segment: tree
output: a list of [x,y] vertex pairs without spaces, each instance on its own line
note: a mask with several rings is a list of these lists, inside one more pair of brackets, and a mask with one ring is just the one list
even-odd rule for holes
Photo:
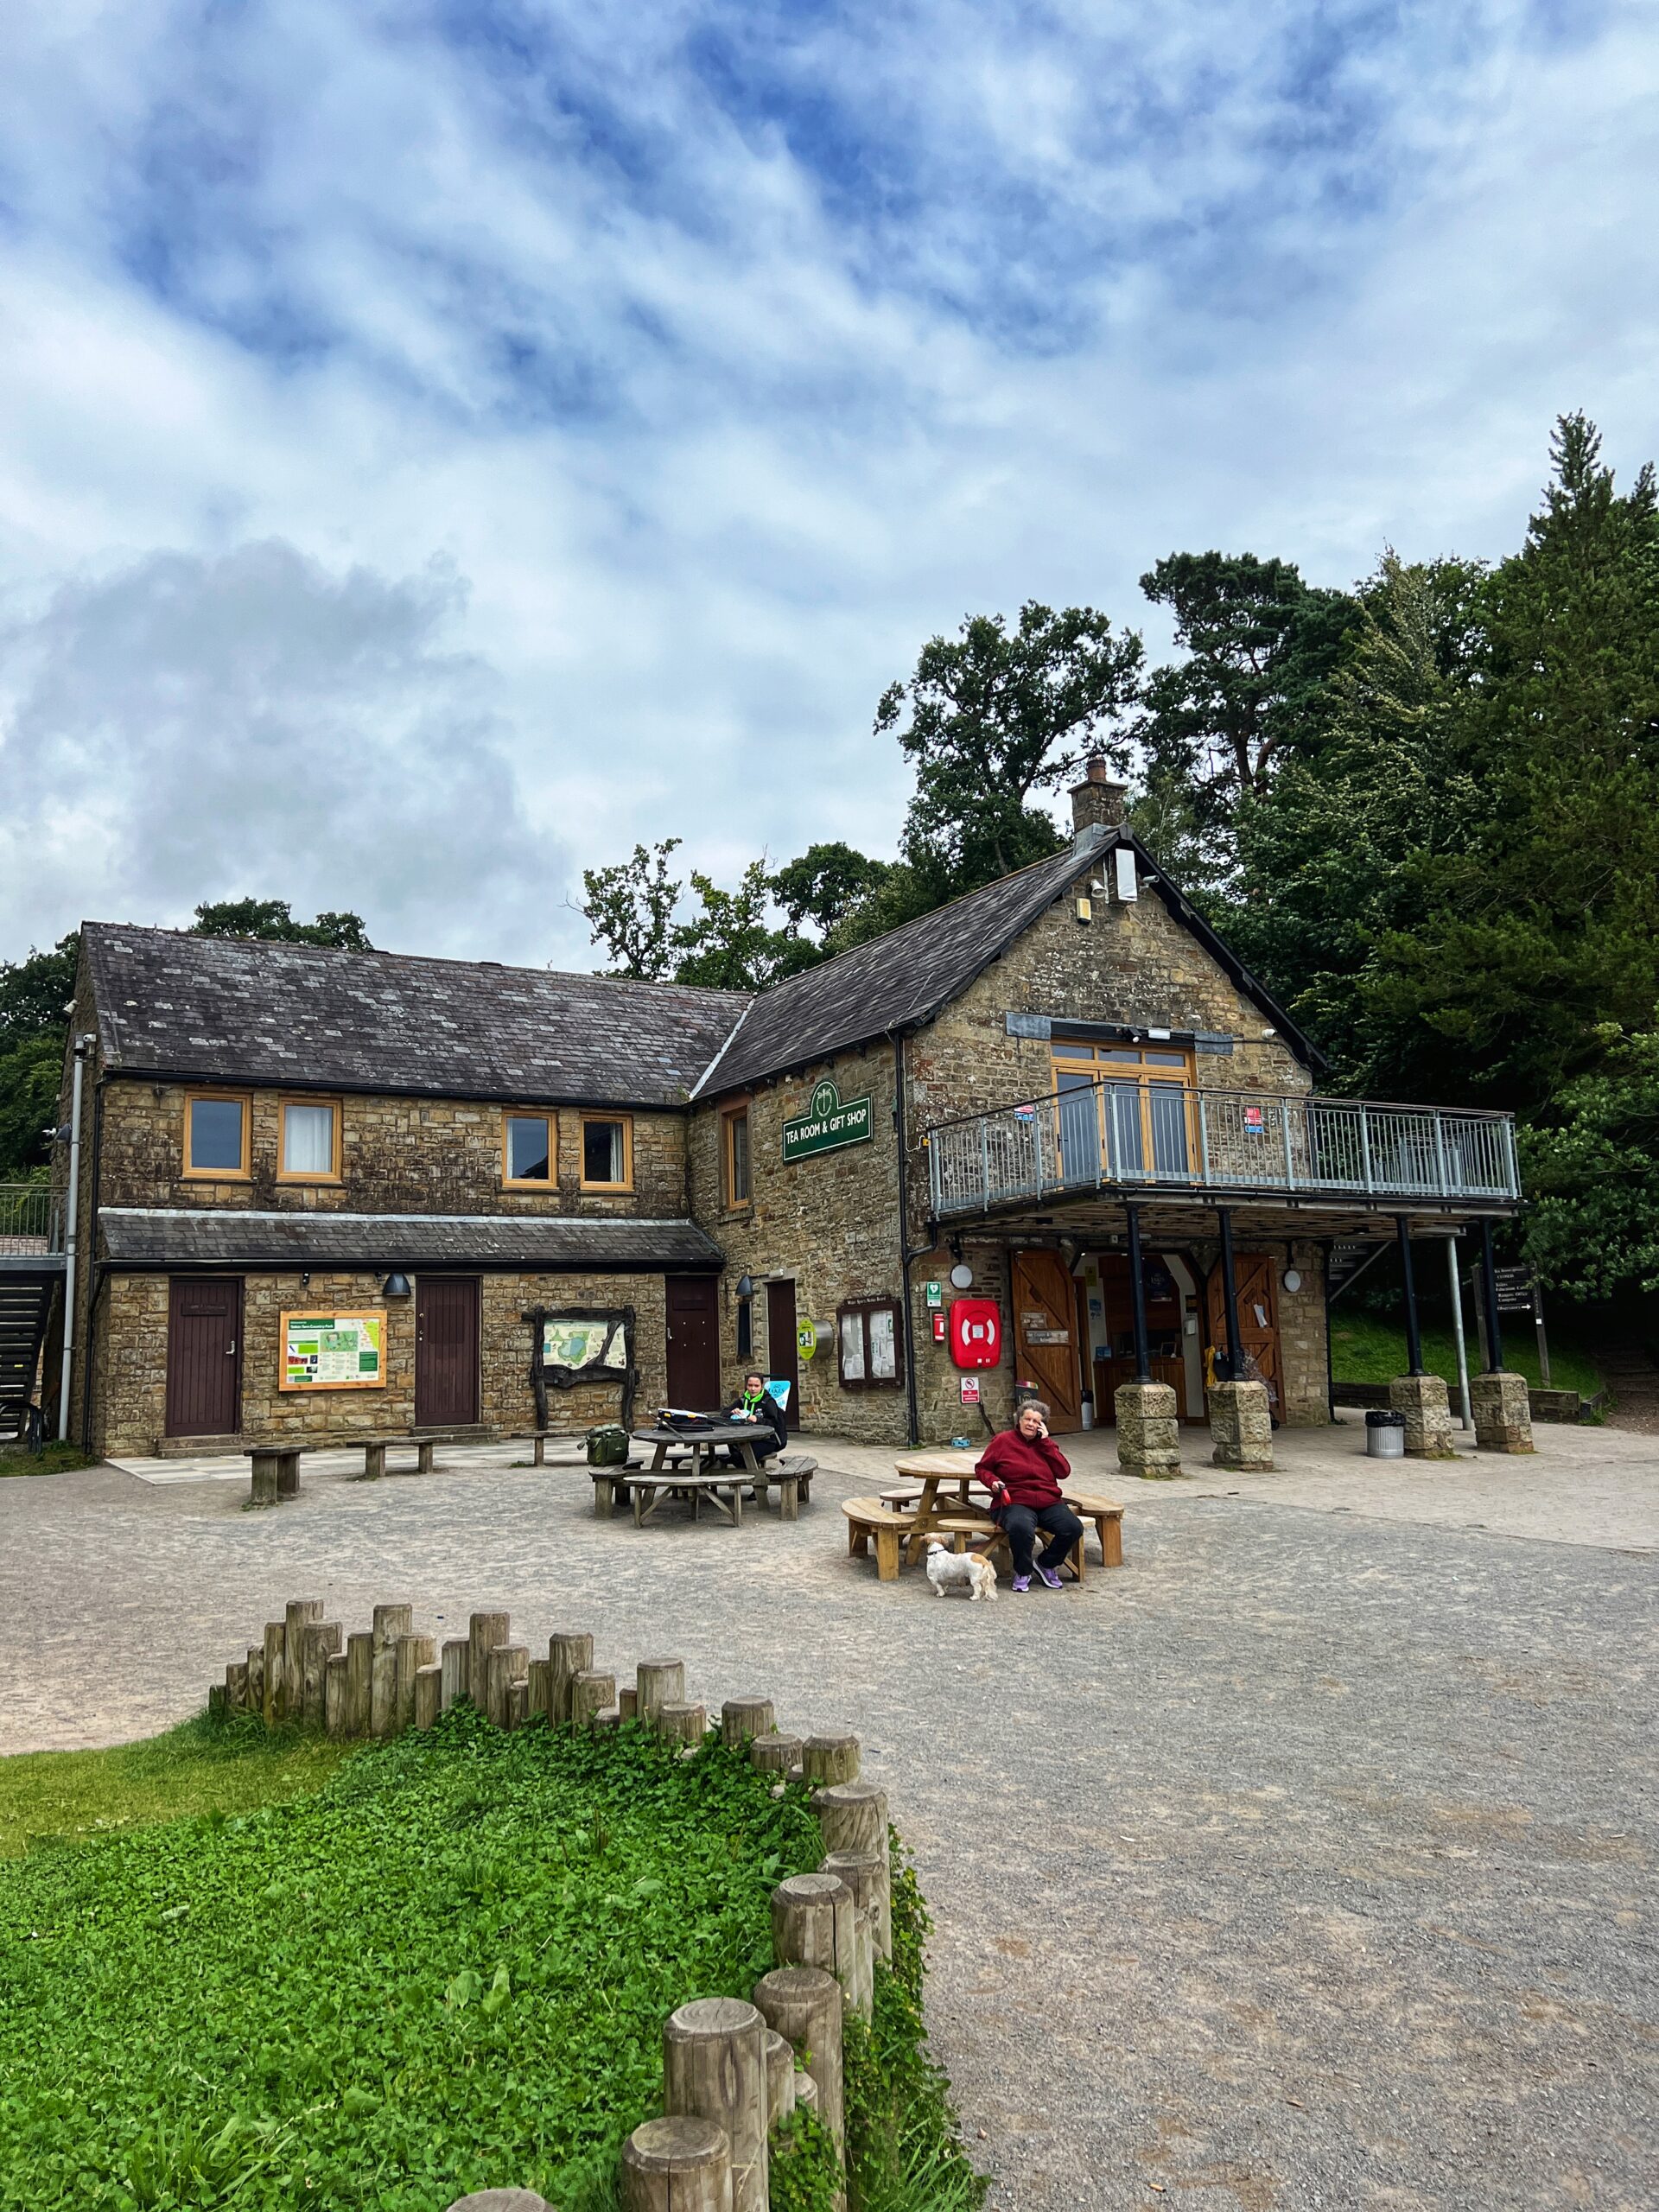
[[769,879],[768,888],[785,915],[790,930],[798,933],[804,923],[811,925],[821,942],[830,938],[852,909],[868,899],[893,873],[893,864],[870,859],[842,841],[813,843],[802,856],[782,868]]
[[586,899],[578,909],[588,923],[593,943],[604,946],[613,964],[605,972],[611,976],[659,981],[669,977],[673,965],[673,918],[683,893],[683,883],[668,877],[669,859],[682,841],[671,837],[650,848],[636,843],[629,861],[582,872]]
[[45,1132],[55,1125],[69,1004],[73,994],[79,950],[79,932],[70,932],[51,949],[32,950],[22,961],[0,963],[0,1181],[28,1177],[42,1169],[50,1160],[51,1141]]
[[1608,1024],[1597,1033],[1603,1065],[1567,1084],[1555,1103],[1554,1126],[1522,1131],[1522,1169],[1530,1200],[1524,1232],[1526,1253],[1544,1281],[1581,1300],[1601,1300],[1637,1285],[1643,1291],[1659,1290],[1659,1020],[1643,1032],[1629,1034]]
[[692,871],[691,886],[699,903],[696,914],[672,931],[672,942],[678,957],[673,975],[676,982],[738,991],[754,991],[815,963],[820,956],[816,947],[798,936],[772,928],[766,919],[770,883],[764,857],[747,864],[734,891],[723,890],[701,872]]
[[353,912],[321,912],[311,924],[296,921],[287,901],[247,899],[198,905],[190,933],[209,938],[232,938],[300,943],[357,951],[372,950],[361,918]]
[[1051,817],[1030,801],[1076,772],[1088,750],[1101,747],[1126,759],[1122,741],[1109,734],[1135,696],[1144,651],[1137,632],[1114,633],[1109,619],[1089,607],[1055,611],[1033,601],[1024,604],[1013,631],[1001,614],[965,618],[955,640],[937,635],[925,645],[910,680],[891,685],[878,704],[875,731],[894,731],[917,775],[903,838],[904,858],[929,906],[979,887],[1058,849],[1061,840]]

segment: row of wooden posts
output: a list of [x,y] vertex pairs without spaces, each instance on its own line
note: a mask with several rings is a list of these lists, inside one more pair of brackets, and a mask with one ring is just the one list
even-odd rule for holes
[[[891,1861],[887,1793],[861,1778],[857,1736],[833,1731],[802,1738],[778,1730],[772,1700],[741,1696],[723,1702],[719,1722],[722,1739],[765,1774],[810,1784],[825,1853],[820,1870],[780,1881],[771,1897],[775,1968],[756,1982],[752,1999],[694,1999],[671,2014],[664,2029],[664,2116],[637,2127],[623,2149],[624,2199],[629,2212],[767,2212],[770,2130],[801,2105],[815,2111],[844,2158],[843,2019],[848,2011],[871,2017],[876,1958],[892,1961]],[[512,1730],[533,1717],[594,1732],[632,1719],[689,1750],[702,1743],[709,1725],[705,1705],[686,1700],[684,1662],[677,1659],[639,1662],[632,1687],[593,1667],[594,1637],[586,1631],[555,1631],[543,1660],[512,1642],[506,1611],[473,1612],[467,1637],[442,1643],[414,1630],[410,1605],[375,1605],[370,1630],[343,1637],[340,1623],[323,1621],[321,1600],[296,1600],[209,1693],[213,1710],[260,1713],[267,1723],[309,1722],[340,1738],[385,1737],[429,1726],[463,1696],[498,1726]]]

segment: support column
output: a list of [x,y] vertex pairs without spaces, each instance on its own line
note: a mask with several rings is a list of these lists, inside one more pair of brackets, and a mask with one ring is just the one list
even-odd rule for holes
[[1460,1277],[1456,1239],[1449,1236],[1446,1241],[1459,1401],[1459,1427],[1465,1432],[1472,1427],[1469,1376],[1462,1304]]
[[1139,1385],[1149,1385],[1152,1382],[1143,1271],[1143,1262],[1138,1205],[1126,1202],[1124,1208],[1127,1226],[1133,1342],[1135,1367],[1135,1381]]
[[1509,1454],[1527,1454],[1535,1450],[1526,1378],[1502,1369],[1503,1342],[1497,1296],[1491,1222],[1489,1217],[1481,1220],[1482,1302],[1485,1320],[1487,1367],[1471,1381],[1471,1392],[1477,1447]]
[[1273,1466],[1271,1411],[1266,1384],[1258,1381],[1217,1382],[1208,1395],[1210,1427],[1212,1442],[1212,1464],[1223,1468],[1272,1471]]
[[1447,1388],[1444,1379],[1424,1370],[1408,1216],[1395,1217],[1403,1281],[1408,1373],[1390,1382],[1390,1408],[1404,1417],[1406,1454],[1419,1459],[1447,1459],[1454,1457]]
[[1230,1208],[1217,1209],[1221,1241],[1221,1264],[1223,1274],[1224,1311],[1227,1336],[1224,1376],[1221,1371],[1221,1362],[1217,1363],[1218,1379],[1233,1380],[1237,1372],[1240,1337]]
[[1403,1214],[1396,1217],[1396,1227],[1403,1281],[1408,1376],[1416,1377],[1423,1375],[1421,1336],[1415,1294],[1414,1267],[1408,1217]]
[[1114,1395],[1118,1464],[1125,1472],[1147,1479],[1172,1479],[1181,1475],[1177,1399],[1174,1389],[1151,1380],[1138,1206],[1125,1205],[1136,1381],[1119,1386]]

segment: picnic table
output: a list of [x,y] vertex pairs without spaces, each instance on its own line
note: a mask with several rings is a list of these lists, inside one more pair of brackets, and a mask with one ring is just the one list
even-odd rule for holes
[[[756,1446],[760,1429],[757,1424],[715,1420],[705,1428],[656,1427],[632,1432],[634,1442],[653,1447],[649,1467],[594,1469],[595,1514],[610,1518],[619,1491],[629,1497],[635,1524],[644,1526],[668,1498],[690,1498],[695,1520],[705,1498],[733,1525],[741,1525],[743,1489],[758,1484],[763,1498],[767,1481]],[[722,1465],[720,1454],[728,1448],[736,1451],[739,1465]]]
[[[920,1555],[941,1520],[979,1515],[990,1522],[989,1508],[969,1497],[975,1487],[988,1500],[988,1492],[975,1473],[978,1452],[951,1450],[937,1450],[908,1454],[895,1462],[895,1471],[906,1480],[906,1503],[913,1499],[913,1510],[909,1529],[908,1556],[912,1562]],[[898,1498],[897,1491],[882,1493],[884,1502]],[[940,1490],[947,1491],[946,1502],[941,1503]]]

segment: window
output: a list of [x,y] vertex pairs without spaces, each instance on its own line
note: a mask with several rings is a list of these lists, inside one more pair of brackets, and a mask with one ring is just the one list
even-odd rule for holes
[[632,1188],[632,1122],[628,1117],[605,1118],[583,1116],[582,1119],[582,1187],[585,1190],[627,1190]]
[[507,1185],[545,1189],[551,1182],[550,1125],[549,1116],[508,1115],[504,1116],[504,1183]]
[[726,1205],[734,1208],[748,1206],[751,1198],[749,1111],[747,1104],[723,1114],[724,1191]]
[[337,1103],[283,1101],[280,1108],[280,1134],[279,1181],[338,1181],[340,1178],[340,1109]]
[[1094,1046],[1079,1041],[1055,1039],[1052,1051],[1057,1108],[1056,1139],[1062,1180],[1076,1183],[1100,1179],[1187,1181],[1195,1165],[1197,1135],[1191,1100],[1192,1057],[1180,1046]]
[[837,1328],[839,1376],[842,1387],[851,1389],[896,1387],[899,1381],[900,1308],[893,1300],[864,1300],[839,1309]]
[[193,1093],[187,1096],[184,1173],[188,1177],[246,1179],[249,1173],[249,1101],[244,1096],[218,1093]]

